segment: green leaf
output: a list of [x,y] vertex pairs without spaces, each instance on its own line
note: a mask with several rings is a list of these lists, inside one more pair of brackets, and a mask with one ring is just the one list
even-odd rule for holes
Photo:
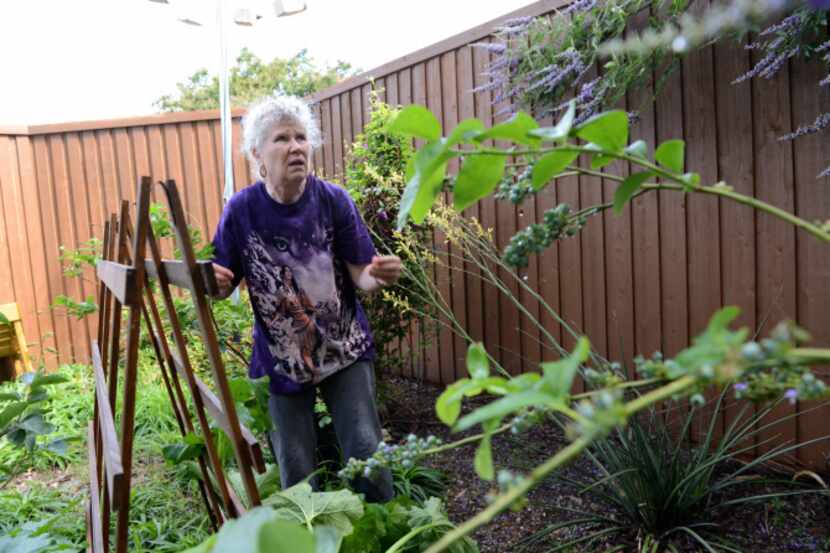
[[40,412],[36,412],[29,415],[19,423],[19,427],[31,433],[38,435],[45,435],[50,433],[55,429],[52,425],[45,421],[41,413]]
[[616,189],[613,202],[613,208],[616,215],[620,215],[625,205],[642,186],[644,182],[652,176],[652,172],[648,171],[635,173],[628,176],[622,184]]
[[540,139],[534,136],[530,136],[528,133],[533,130],[538,128],[538,123],[528,114],[520,111],[513,116],[508,121],[494,126],[479,135],[475,140],[482,141],[487,139],[506,140],[519,144],[534,146],[539,145]]
[[45,445],[45,449],[55,454],[62,456],[66,456],[68,451],[68,441],[64,438],[59,438],[49,442]]
[[51,385],[68,382],[68,378],[63,375],[54,373],[50,374],[44,374],[36,373],[29,384],[29,387],[33,390],[46,386]]
[[590,165],[591,169],[596,170],[601,169],[612,163],[615,159],[614,157],[597,154],[592,157]]
[[615,110],[597,114],[575,128],[575,135],[582,139],[593,143],[610,152],[619,152],[624,149],[628,141],[628,116],[625,111]]
[[441,421],[448,425],[452,425],[457,419],[460,413],[461,407],[461,401],[464,396],[463,390],[470,384],[470,379],[461,379],[447,387],[441,394],[436,401],[436,414]]
[[573,123],[576,111],[576,104],[575,100],[571,100],[565,113],[556,126],[540,128],[529,131],[529,135],[538,137],[544,140],[555,141],[562,141],[568,137],[572,128]]
[[402,229],[410,216],[416,224],[420,224],[431,207],[441,188],[446,170],[446,163],[454,154],[448,152],[443,142],[436,141],[427,144],[417,152],[408,168],[408,182],[401,198],[398,219],[398,229]]
[[183,443],[172,444],[163,446],[162,451],[163,457],[168,461],[176,465],[180,463],[198,458],[203,452],[205,448],[204,439],[200,436],[198,436],[193,433],[188,433],[183,439]]
[[707,326],[706,333],[717,333],[715,332],[726,330],[731,323],[737,318],[740,313],[740,308],[736,306],[726,306],[716,312],[711,318]]
[[506,157],[501,155],[487,154],[479,154],[465,157],[454,186],[453,194],[454,208],[459,212],[481,199],[490,195],[501,179],[504,172]]
[[315,544],[314,553],[339,553],[343,537],[336,529],[328,526],[319,526],[314,528],[314,540]]
[[479,477],[485,480],[493,480],[494,476],[494,470],[492,457],[491,438],[489,433],[483,437],[478,446],[474,459],[474,467]]
[[311,486],[304,482],[275,494],[263,501],[272,506],[279,519],[299,523],[306,527],[311,527],[315,525],[325,525],[335,527],[344,537],[352,532],[352,522],[360,518],[363,514],[363,505],[359,497],[349,490],[345,489],[334,492],[313,492]]
[[13,403],[7,406],[0,414],[0,433],[2,433],[4,429],[10,422],[24,411],[28,405],[26,402],[19,402],[17,403]]
[[431,141],[438,140],[441,135],[441,127],[440,123],[430,110],[420,105],[414,104],[402,109],[390,124],[389,128],[390,132],[416,137]]
[[462,142],[469,142],[477,138],[480,134],[484,132],[485,128],[484,124],[479,120],[474,118],[465,120],[458,124],[447,138],[446,143],[448,148]]
[[684,140],[676,139],[666,141],[659,145],[655,152],[655,159],[659,164],[677,174],[683,173],[684,169],[684,155],[685,145]]
[[[274,520],[262,526],[259,533],[257,553],[322,553],[337,550],[321,549],[315,546],[315,536],[305,528],[296,524],[280,520]],[[226,551],[236,551],[234,548]],[[339,547],[339,540],[336,545]],[[217,551],[225,551],[217,549]]]
[[2,392],[4,393],[0,393],[0,401],[16,401],[20,399],[20,395],[14,392]]
[[11,325],[11,324],[8,318],[1,312],[0,313],[0,324],[5,325]]
[[647,159],[648,147],[647,143],[642,140],[638,140],[631,144],[625,149],[625,153],[638,158],[643,159]]
[[535,190],[539,190],[555,176],[561,173],[578,157],[579,153],[574,151],[562,150],[553,150],[542,157],[535,163],[532,172],[532,185]]
[[536,390],[528,390],[528,391],[511,394],[492,402],[477,409],[459,420],[454,429],[456,431],[463,431],[486,421],[494,419],[500,419],[525,407],[550,405],[553,398],[547,394]]
[[590,344],[587,338],[583,336],[579,340],[576,346],[569,356],[556,362],[544,363],[541,365],[544,373],[544,383],[546,391],[557,397],[562,397],[567,396],[570,392],[572,384],[579,367],[587,358],[590,351]]
[[490,375],[489,360],[485,349],[482,343],[478,342],[470,345],[467,352],[466,359],[467,369],[473,380],[483,379]]

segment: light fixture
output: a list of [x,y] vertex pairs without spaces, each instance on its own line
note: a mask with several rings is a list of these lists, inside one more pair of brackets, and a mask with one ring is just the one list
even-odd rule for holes
[[277,17],[281,17],[293,15],[305,11],[307,7],[305,0],[274,0],[273,3],[274,12]]
[[235,24],[249,27],[254,25],[258,20],[263,18],[263,15],[256,13],[251,8],[240,8],[235,11],[233,19]]

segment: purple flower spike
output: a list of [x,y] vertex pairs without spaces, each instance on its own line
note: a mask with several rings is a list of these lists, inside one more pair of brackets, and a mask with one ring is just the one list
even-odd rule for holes
[[790,388],[786,391],[784,395],[785,398],[788,399],[791,405],[794,405],[798,397],[798,391],[795,389]]
[[747,390],[748,388],[748,384],[744,382],[739,382],[734,385],[734,390],[737,392],[743,392]]
[[830,10],[830,0],[809,0],[809,3],[813,9],[820,10]]

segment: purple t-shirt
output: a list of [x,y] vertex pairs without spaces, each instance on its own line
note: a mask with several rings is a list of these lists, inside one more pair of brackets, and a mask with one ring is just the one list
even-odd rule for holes
[[303,193],[293,204],[281,204],[270,197],[263,182],[259,181],[235,194],[224,208],[213,242],[215,262],[230,269],[235,275],[234,286],[245,277],[255,317],[253,353],[249,368],[249,377],[258,378],[269,375],[271,392],[282,394],[296,393],[359,360],[370,360],[374,353],[373,342],[366,317],[345,264],[362,265],[370,263],[375,251],[367,229],[352,200],[344,189],[310,175]]

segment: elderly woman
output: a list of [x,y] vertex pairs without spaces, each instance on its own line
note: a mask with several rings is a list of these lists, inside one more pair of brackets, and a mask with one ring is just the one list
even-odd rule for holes
[[[345,457],[365,459],[374,452],[382,436],[374,399],[373,342],[367,319],[356,294],[356,287],[369,292],[393,283],[400,277],[401,261],[396,256],[377,256],[365,224],[346,191],[309,173],[310,153],[321,143],[320,132],[307,103],[295,97],[271,96],[253,105],[243,120],[243,149],[252,165],[256,182],[234,195],[226,205],[214,237],[214,271],[224,298],[245,278],[255,316],[253,353],[248,372],[253,379],[269,375],[269,411],[277,429],[271,435],[284,487],[290,487],[315,472],[316,437],[314,419],[315,390],[318,386],[331,414],[337,437]],[[354,486],[371,501],[387,501],[394,495],[388,470],[372,480],[358,479]]]

